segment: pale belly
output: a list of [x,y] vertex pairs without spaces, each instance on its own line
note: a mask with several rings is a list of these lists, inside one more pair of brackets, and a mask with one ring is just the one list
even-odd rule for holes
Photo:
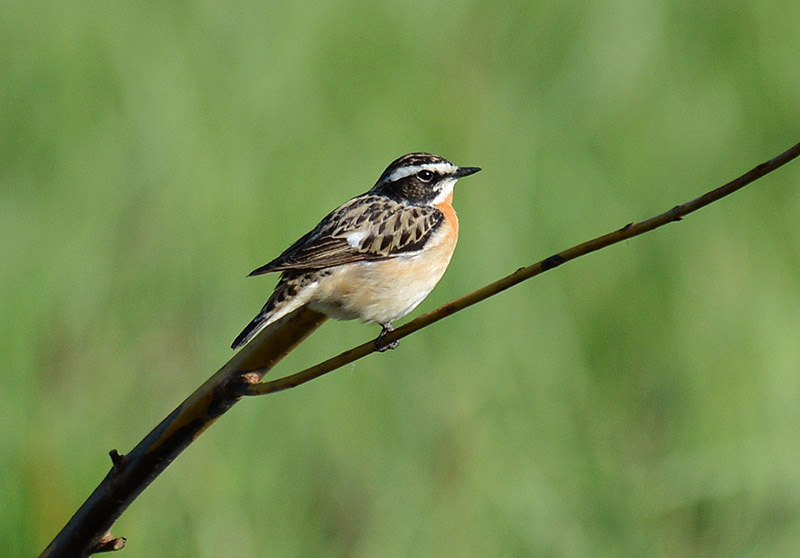
[[333,269],[330,275],[321,279],[309,302],[310,307],[335,319],[345,320],[358,319],[367,322],[386,324],[405,316],[424,300],[442,277],[449,263],[455,244],[454,238],[452,242],[445,241],[419,255],[375,262],[360,262],[343,265]]

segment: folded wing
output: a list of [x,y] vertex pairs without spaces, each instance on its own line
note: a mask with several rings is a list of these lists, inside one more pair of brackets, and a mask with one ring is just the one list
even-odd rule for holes
[[314,229],[302,237],[275,259],[250,273],[251,276],[273,272],[317,269],[360,261],[374,261],[412,254],[420,250],[444,220],[444,216],[436,207],[403,205],[381,196],[365,194],[351,200],[325,217]]

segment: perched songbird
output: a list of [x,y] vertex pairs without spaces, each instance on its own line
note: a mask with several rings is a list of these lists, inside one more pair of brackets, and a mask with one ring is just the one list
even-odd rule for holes
[[265,327],[298,308],[305,305],[332,318],[344,320],[356,319],[382,325],[382,331],[375,343],[379,350],[396,347],[397,342],[381,345],[382,336],[393,329],[392,322],[411,312],[431,291],[445,272],[456,245],[458,234],[458,220],[452,204],[453,188],[458,179],[480,171],[478,167],[458,167],[442,157],[426,153],[409,153],[392,162],[369,191],[352,199],[330,213],[314,228],[272,261],[251,272],[250,276],[281,271],[280,280],[263,308],[232,343],[234,349],[244,345]]

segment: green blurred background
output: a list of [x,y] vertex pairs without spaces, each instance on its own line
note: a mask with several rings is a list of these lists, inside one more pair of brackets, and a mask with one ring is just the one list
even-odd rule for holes
[[[463,233],[449,272],[414,316],[567,246],[662,211],[720,184],[800,141],[800,2],[688,2],[666,0],[498,2],[265,3],[261,2],[4,2],[0,28],[0,290],[0,421],[0,546],[8,556],[31,556],[41,551],[107,472],[111,447],[125,452],[230,356],[229,343],[262,305],[275,278],[245,279],[246,272],[270,260],[332,208],[369,188],[393,157],[424,149],[485,170],[456,188]],[[124,514],[113,532],[130,540],[124,556],[214,557],[223,556],[796,556],[800,545],[800,164],[796,163],[681,222],[566,265],[404,340],[399,350],[366,359],[293,391],[241,403],[190,447]],[[378,327],[331,321],[278,370],[289,373],[377,335]]]

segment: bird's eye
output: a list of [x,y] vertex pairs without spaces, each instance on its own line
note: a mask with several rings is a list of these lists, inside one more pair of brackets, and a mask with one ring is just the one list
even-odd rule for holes
[[420,170],[417,175],[420,180],[424,182],[429,182],[433,179],[434,175],[435,174],[431,171],[427,170]]

